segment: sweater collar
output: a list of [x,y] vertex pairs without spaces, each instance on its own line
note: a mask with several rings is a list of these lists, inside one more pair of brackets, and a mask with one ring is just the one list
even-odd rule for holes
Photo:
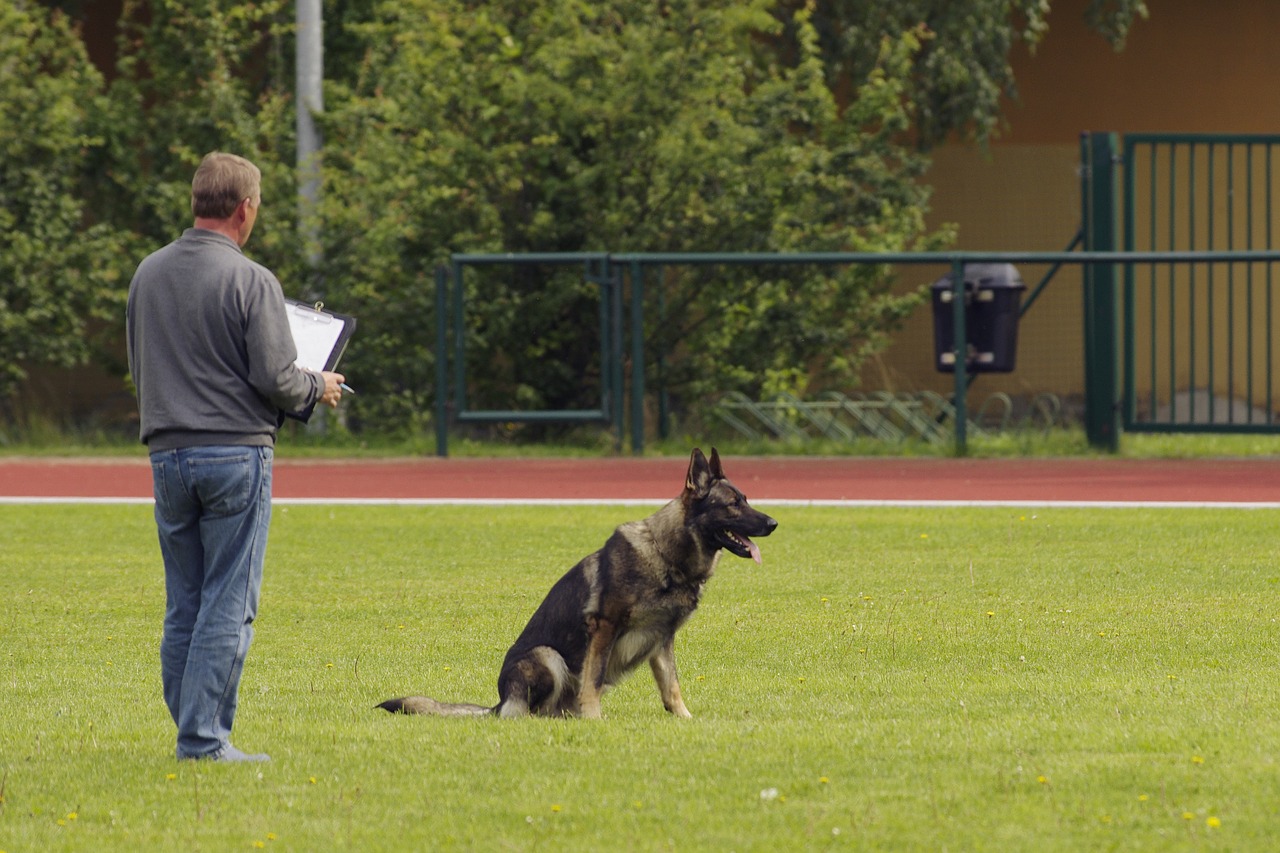
[[189,227],[182,234],[183,239],[187,239],[218,243],[223,244],[243,254],[242,249],[235,241],[225,235],[206,229],[193,227]]

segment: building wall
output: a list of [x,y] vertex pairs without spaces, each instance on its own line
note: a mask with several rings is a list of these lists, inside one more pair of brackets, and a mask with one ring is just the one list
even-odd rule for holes
[[[1005,107],[1005,128],[986,150],[959,143],[937,148],[927,181],[935,188],[929,225],[957,224],[960,250],[1059,251],[1067,246],[1080,225],[1079,142],[1081,131],[1280,134],[1280,64],[1275,61],[1274,35],[1280,32],[1280,4],[1270,0],[1149,0],[1151,19],[1136,22],[1122,51],[1116,52],[1083,22],[1087,0],[1053,0],[1048,36],[1034,53],[1019,45],[1011,59],[1020,96]],[[1083,392],[1081,269],[1074,265],[1061,270],[1021,322],[1018,367],[1014,373],[984,375],[974,389],[976,400],[996,390],[1021,396],[1046,391],[1071,399]],[[895,390],[950,390],[952,377],[934,372],[931,310],[922,307],[865,379],[870,388],[886,383]],[[901,268],[899,287],[909,287],[946,271]],[[1019,268],[1030,290],[1041,280],[1045,268]]]
[[1013,65],[1021,98],[1006,111],[1010,130],[996,145],[1072,144],[1080,130],[1269,133],[1280,131],[1280,101],[1273,95],[1280,80],[1280,68],[1275,59],[1275,38],[1280,29],[1280,4],[1267,0],[1147,0],[1152,17],[1135,25],[1123,50],[1117,53],[1082,23],[1086,0],[1053,0],[1048,37],[1032,56],[1023,47],[1015,51]]

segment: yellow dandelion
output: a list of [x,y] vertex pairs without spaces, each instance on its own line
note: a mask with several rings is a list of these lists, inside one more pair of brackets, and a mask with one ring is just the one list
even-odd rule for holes
[[256,849],[260,849],[265,848],[265,843],[261,840],[256,840],[253,845]]
[[923,533],[919,535],[921,539],[926,539],[928,538],[928,534]]
[[278,836],[274,832],[269,832],[266,837],[268,841],[273,841],[277,840]]
[[1205,759],[1201,756],[1197,755],[1193,755],[1191,759],[1193,764],[1200,765],[1204,764]]
[[821,598],[821,603],[825,604],[829,602],[829,598],[828,598],[824,596],[824,597]]
[[176,773],[170,773],[165,776],[165,780],[171,781],[176,780],[177,776]]
[[1183,820],[1189,821],[1194,820],[1195,816],[1192,812],[1184,811],[1181,816]]
[[1211,829],[1216,829],[1221,827],[1221,820],[1215,816],[1209,816],[1206,820],[1207,827]]
[[995,614],[994,611],[987,611],[986,613],[986,617],[989,618],[993,618]]
[[326,664],[326,668],[334,668],[334,664],[331,662],[327,663]]
[[1145,794],[1138,795],[1138,800],[1141,802],[1146,802],[1149,800],[1149,796]]
[[74,821],[78,819],[78,813],[73,811],[67,814],[67,821]]
[[829,783],[829,778],[825,776],[821,776],[818,780],[820,784],[824,784],[824,785]]
[[309,776],[309,783],[313,785],[317,784],[317,777],[313,776]]
[[560,804],[553,804],[551,807],[551,811],[554,813],[560,813],[562,808]]
[[1038,775],[1037,778],[1037,782],[1042,785],[1048,784],[1048,778],[1044,775]]

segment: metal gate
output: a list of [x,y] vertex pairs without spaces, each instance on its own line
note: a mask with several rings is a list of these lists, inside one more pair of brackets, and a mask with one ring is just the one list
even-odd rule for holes
[[[523,254],[454,254],[450,268],[436,269],[436,388],[435,421],[438,455],[447,455],[448,425],[451,419],[461,423],[583,423],[615,424],[617,431],[617,446],[621,448],[623,411],[622,340],[622,295],[620,278],[611,271],[608,255],[601,253],[531,253]],[[538,410],[475,408],[470,400],[466,350],[468,297],[464,273],[470,267],[580,267],[582,280],[599,287],[599,406],[577,409]],[[472,294],[471,303],[482,301],[485,294],[479,292]]]
[[1123,264],[1123,425],[1125,430],[1155,432],[1280,432],[1280,380],[1275,369],[1280,347],[1274,324],[1280,307],[1280,271],[1275,251],[1280,245],[1280,220],[1273,215],[1273,201],[1280,198],[1280,136],[1239,135],[1135,134],[1124,136],[1121,164],[1123,189],[1123,245],[1125,252],[1185,254],[1181,262],[1156,260]]

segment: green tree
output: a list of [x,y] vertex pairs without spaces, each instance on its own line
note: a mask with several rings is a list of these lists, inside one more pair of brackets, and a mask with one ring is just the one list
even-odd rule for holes
[[[109,86],[90,65],[65,14],[10,0],[0,4],[0,142],[0,224],[12,238],[0,250],[0,394],[13,387],[24,362],[82,363],[94,349],[87,328],[107,325],[119,341],[124,290],[138,260],[189,224],[189,177],[201,154],[216,148],[246,154],[263,167],[265,209],[248,252],[277,271],[289,295],[322,298],[362,319],[345,367],[363,386],[351,409],[355,425],[412,426],[428,411],[432,395],[434,269],[454,252],[895,250],[937,248],[950,236],[925,232],[927,145],[957,131],[983,140],[996,128],[1000,94],[1013,92],[1007,57],[1016,38],[1034,42],[1045,34],[1048,0],[878,0],[807,3],[796,0],[331,0],[326,5],[327,45],[322,268],[309,267],[297,227],[294,165],[292,6],[281,1],[124,0]],[[716,390],[765,393],[845,386],[920,296],[894,297],[885,269],[667,269],[648,283],[649,368],[661,357],[668,386],[691,407]],[[591,406],[598,372],[598,290],[575,270],[496,268],[469,276],[468,348],[476,400],[499,407],[558,408]],[[1117,43],[1145,8],[1142,0],[1091,0],[1091,21]],[[78,12],[89,4],[48,2]]]
[[[926,248],[939,243],[924,233],[923,158],[901,142],[910,121],[903,83],[921,39],[913,30],[875,44],[877,60],[844,110],[826,84],[815,34],[803,10],[779,23],[769,2],[588,3],[575,0],[471,3],[410,0],[380,5],[378,18],[352,30],[368,45],[359,73],[329,90],[326,208],[332,270],[384,329],[418,321],[432,266],[458,251],[763,251]],[[673,271],[653,288],[648,333],[653,353],[668,354],[668,383],[690,401],[716,390],[800,389],[815,378],[848,383],[865,353],[875,350],[917,297],[893,298],[883,270],[850,269],[831,274],[778,268],[770,270]],[[549,285],[546,276],[506,269],[469,279],[474,392],[494,407],[586,407],[592,396],[595,291],[588,283]],[[385,342],[428,339],[420,327]],[[764,37],[788,40],[788,61]],[[408,409],[426,403],[404,396]]]
[[99,323],[119,310],[120,269],[111,262],[119,245],[118,235],[109,225],[91,222],[86,207],[86,152],[98,143],[91,130],[93,111],[101,107],[101,77],[89,61],[71,21],[60,13],[3,2],[0,6],[0,233],[6,235],[0,243],[0,400],[10,395],[34,365],[73,366],[84,364],[100,352]]
[[304,293],[313,285],[298,249],[292,146],[293,115],[285,79],[292,79],[292,56],[286,52],[289,21],[282,2],[240,3],[126,0],[119,20],[116,63],[108,83],[89,61],[79,33],[63,11],[13,2],[0,3],[0,142],[6,155],[0,165],[0,227],[8,237],[0,252],[0,396],[8,396],[25,376],[24,365],[76,366],[96,359],[123,376],[124,302],[130,277],[139,260],[190,224],[190,176],[203,153],[219,148],[245,154],[263,166],[263,197],[272,205],[254,233],[255,255],[278,270],[292,293]]
[[301,260],[296,218],[292,90],[291,5],[280,1],[229,3],[213,0],[125,0],[118,28],[117,59],[98,126],[102,144],[94,150],[90,168],[102,177],[91,185],[93,206],[100,216],[137,237],[135,257],[122,259],[127,280],[142,255],[170,241],[191,222],[190,178],[204,153],[220,149],[247,156],[262,168],[264,209],[248,252],[278,272],[288,291],[301,294],[312,286]]

